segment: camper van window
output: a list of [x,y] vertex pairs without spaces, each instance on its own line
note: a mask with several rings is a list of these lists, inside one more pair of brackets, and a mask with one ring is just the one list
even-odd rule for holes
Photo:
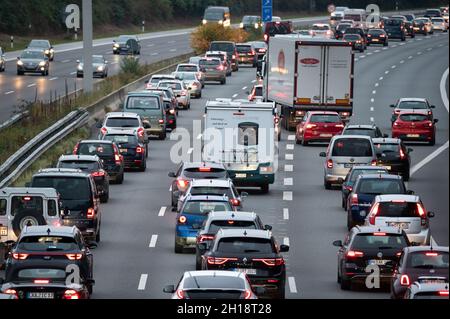
[[14,216],[18,213],[24,211],[35,211],[42,215],[43,211],[43,202],[42,197],[34,196],[35,197],[29,196],[15,196],[12,198],[12,202],[11,215]]
[[55,200],[49,200],[48,203],[48,215],[51,216],[56,216],[57,214],[57,205]]
[[238,141],[239,145],[250,146],[258,145],[258,133],[259,125],[255,123],[241,123],[239,124],[239,128]]
[[128,103],[129,107],[128,105],[127,109],[159,109],[159,106],[157,98],[150,97],[130,97]]
[[0,199],[0,216],[6,215],[6,203],[7,205],[6,199]]

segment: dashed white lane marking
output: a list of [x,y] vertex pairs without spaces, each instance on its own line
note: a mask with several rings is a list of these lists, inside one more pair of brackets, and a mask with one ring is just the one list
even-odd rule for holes
[[283,200],[286,201],[292,201],[293,199],[293,192],[291,191],[287,191],[283,192]]
[[431,47],[426,50],[428,51],[432,51],[434,49],[432,48]]
[[173,191],[172,190],[172,184],[169,189],[169,192]]
[[197,137],[197,139],[201,139],[203,135],[201,134],[200,133]]
[[155,52],[150,55],[153,56],[159,55],[159,53]]
[[16,91],[9,91],[4,93],[6,94],[4,95],[9,95],[15,92]]
[[392,48],[396,48],[397,46],[398,45],[393,45]]
[[289,237],[284,237],[283,242],[283,244],[289,246],[290,242]]
[[362,59],[366,57],[365,55],[361,55],[360,58]]
[[381,50],[385,50],[383,51],[390,49],[387,47],[386,47]]
[[438,156],[449,147],[449,141],[446,142],[446,143],[437,149],[432,153],[425,158],[411,169],[411,174],[410,172],[411,177],[413,175],[419,170]]
[[421,55],[423,53],[421,52],[417,52],[417,55]]
[[293,165],[285,165],[284,169],[286,173],[287,172],[293,172]]
[[188,155],[192,154],[193,150],[193,148],[189,148],[187,152]]
[[288,138],[289,141],[294,141],[295,139],[295,135],[289,135]]
[[374,53],[368,52],[367,55],[368,56],[372,55]]
[[374,112],[374,107],[370,107],[370,111],[373,112]]
[[287,150],[294,150],[294,144],[287,144],[286,147]]
[[167,208],[168,207],[165,206],[161,207],[159,212],[158,215],[160,217],[164,216]]
[[421,39],[417,39],[417,41],[422,41],[424,39],[419,38]]
[[404,64],[405,62],[406,61],[402,60],[401,59],[400,64]]
[[294,155],[292,154],[285,154],[285,160],[289,160],[289,161],[294,159]]
[[247,88],[247,86],[245,86],[241,89],[244,90],[248,89]]
[[36,83],[34,83],[27,86],[29,88],[36,86]]
[[289,220],[289,210],[288,208],[284,208],[283,211],[283,219],[285,220]]
[[387,70],[386,69],[385,74],[389,74],[389,71]]
[[289,288],[291,293],[295,294],[297,293],[297,289],[295,279],[295,277],[289,277],[288,280]]
[[373,51],[376,53],[382,52],[381,51],[377,49],[378,50]]
[[170,52],[176,52],[178,50],[176,49],[170,49]]
[[380,77],[379,79],[381,82],[384,78],[385,77]]
[[138,290],[145,290],[146,285],[148,277],[148,274],[141,274],[138,286]]
[[375,101],[375,99],[373,98],[371,98],[371,103],[374,103]]
[[114,61],[116,62],[112,62],[111,65],[115,65],[119,63],[120,62]]
[[58,79],[58,77],[54,77],[50,79],[49,80],[49,81],[53,81]]
[[374,117],[370,117],[370,122],[374,123],[372,122],[374,122]]
[[251,83],[256,83],[256,80],[252,80]]
[[402,46],[406,44],[407,43],[401,43],[398,45]]
[[374,91],[373,89],[372,94],[375,95],[377,91],[375,89]]
[[235,94],[231,97],[234,98],[235,98],[239,95],[237,94]]
[[158,235],[152,235],[149,245],[149,248],[153,248],[156,247],[157,239],[158,239]]
[[73,72],[71,72],[70,75],[74,75],[78,72],[75,71]]
[[379,83],[375,83],[375,87],[378,87],[379,85]]
[[67,63],[71,61],[72,60],[67,59],[67,60],[60,61],[63,63]]
[[172,40],[167,43],[169,44],[174,44],[175,42],[176,41]]
[[284,178],[284,185],[287,186],[293,186],[293,178]]
[[153,47],[155,45],[153,44],[148,44],[147,47]]
[[396,67],[396,65],[394,65],[390,68],[395,69]]
[[408,59],[412,59],[414,57],[412,56],[408,56]]
[[355,62],[359,61],[359,59],[357,58],[355,58]]

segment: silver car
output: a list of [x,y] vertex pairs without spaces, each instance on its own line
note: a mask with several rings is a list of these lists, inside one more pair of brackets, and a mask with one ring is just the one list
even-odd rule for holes
[[219,58],[204,58],[199,61],[199,64],[202,71],[205,75],[205,81],[217,81],[221,83],[222,85],[226,84],[227,69],[226,71],[226,69]]
[[197,73],[198,80],[201,82],[202,86],[203,89],[204,87],[204,75],[202,71],[201,73],[200,66],[197,64],[199,63],[186,63],[182,64],[178,64],[177,69],[176,68],[175,72],[193,72]]
[[433,212],[427,212],[419,196],[415,195],[377,195],[372,204],[370,211],[365,220],[365,225],[371,226],[390,227],[397,227],[403,229],[407,235],[410,242],[414,242],[423,245],[429,245],[431,240],[429,225],[429,218],[435,217]]
[[405,294],[404,299],[443,299],[448,301],[449,297],[449,283],[445,282],[445,278],[440,279],[435,277],[423,277],[420,281],[415,282],[407,289]]
[[[93,76],[95,77],[97,76],[103,78],[107,77],[108,73],[108,67],[107,65],[108,63],[102,55],[95,55],[91,58],[93,58]],[[83,67],[84,69],[84,64],[83,60],[77,60],[77,77],[83,77],[84,72]]]
[[202,96],[202,84],[198,77],[197,73],[195,72],[175,72],[171,74],[175,76],[175,77],[184,82],[187,86],[191,97],[201,98]]
[[178,101],[178,106],[182,107],[184,109],[190,109],[190,94],[188,88],[184,82],[179,80],[164,80],[159,82],[157,89],[161,88],[165,88],[167,87],[171,88],[174,94],[175,94]]
[[332,138],[328,147],[327,152],[320,153],[320,156],[326,158],[324,169],[324,185],[326,189],[330,189],[333,184],[341,183],[345,178],[352,167],[356,165],[371,165],[375,166],[377,163],[377,159],[375,149],[371,138],[368,136],[346,135],[347,136],[337,135]]
[[42,50],[38,49],[27,49],[22,52],[21,56],[17,58],[17,75],[23,75],[26,73],[40,73],[44,76],[49,76],[49,59]]

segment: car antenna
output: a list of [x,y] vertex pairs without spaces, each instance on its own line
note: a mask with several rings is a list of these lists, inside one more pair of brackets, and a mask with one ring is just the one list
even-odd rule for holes
[[50,232],[51,232],[50,228],[48,228],[47,231],[48,236],[50,236]]
[[231,216],[233,219],[235,216],[235,214],[233,212]]
[[247,234],[246,229],[243,234],[245,235],[243,236],[247,236]]

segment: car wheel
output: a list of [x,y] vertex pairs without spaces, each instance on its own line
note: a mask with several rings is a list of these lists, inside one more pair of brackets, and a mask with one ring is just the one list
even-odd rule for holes
[[202,98],[202,93],[200,92],[197,96],[198,99]]
[[304,146],[308,146],[309,142],[304,139],[302,141],[302,145]]
[[324,181],[324,185],[325,189],[330,190],[331,188],[331,183],[327,181],[326,180],[325,178]]
[[285,285],[283,285],[277,290],[279,290],[277,295],[277,299],[285,299]]
[[355,225],[356,224],[352,221],[350,215],[351,217],[351,213],[348,210],[347,212],[347,229],[350,231]]
[[261,186],[261,191],[263,194],[267,194],[269,191],[269,184],[265,184]]
[[281,141],[281,132],[279,132],[278,135],[278,141]]
[[388,42],[384,42],[383,46],[385,47],[388,46]]
[[406,37],[402,37],[401,40],[402,42],[406,41]]
[[124,173],[122,173],[119,178],[118,178],[116,182],[118,183],[116,184],[123,184],[124,177]]
[[100,197],[100,202],[103,203],[107,203],[109,199],[109,193],[107,193],[103,195]]
[[100,224],[99,224],[98,228],[99,227],[98,231],[96,235],[95,241],[98,243],[101,241],[101,237]]
[[24,75],[24,73],[20,71],[17,71],[17,75],[20,76]]
[[159,137],[160,140],[165,140],[166,138],[166,132],[164,132],[160,134]]
[[341,204],[342,208],[346,209],[346,207],[344,206],[346,206],[344,197],[342,197],[341,200]]
[[341,290],[350,290],[351,286],[351,281],[347,279],[341,278],[341,280],[340,284]]
[[226,83],[226,79],[222,79],[224,80],[221,80],[220,84],[221,82],[221,85],[225,85]]
[[359,51],[360,53],[364,53],[364,49],[360,49]]

